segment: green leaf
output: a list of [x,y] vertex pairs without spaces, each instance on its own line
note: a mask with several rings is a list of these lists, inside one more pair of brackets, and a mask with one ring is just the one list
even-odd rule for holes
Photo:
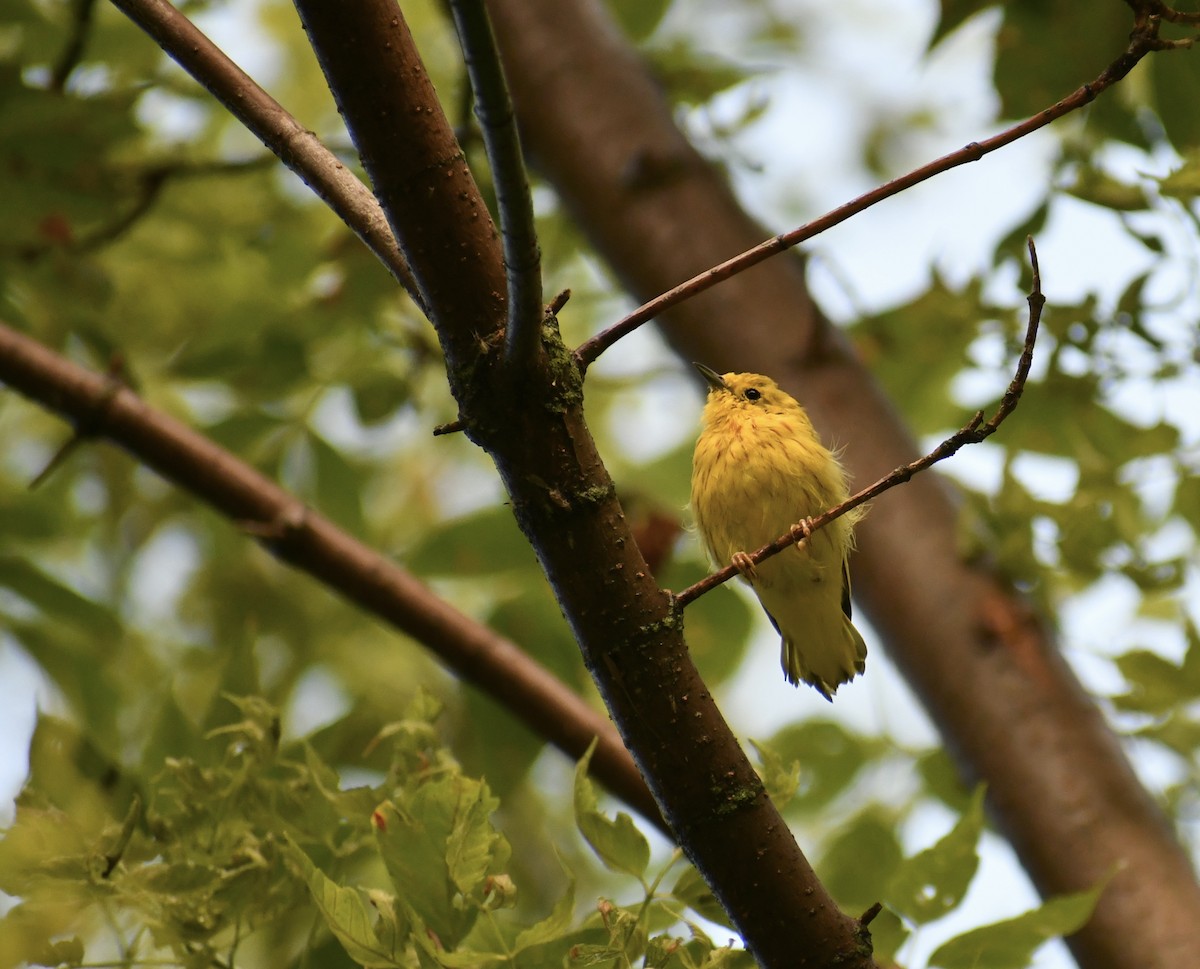
[[949,754],[943,746],[922,753],[917,760],[916,767],[922,778],[928,791],[957,813],[962,814],[967,811],[971,802],[972,792],[963,785],[959,771]]
[[205,433],[218,444],[246,459],[256,461],[277,458],[280,438],[277,432],[287,429],[288,424],[278,416],[261,410],[253,410],[248,412],[240,412],[221,419],[205,426]]
[[1200,648],[1193,638],[1181,664],[1177,665],[1153,652],[1145,650],[1134,650],[1116,657],[1117,666],[1131,687],[1127,693],[1113,698],[1114,703],[1123,709],[1155,714],[1166,714],[1191,699],[1200,696]]
[[1179,431],[1171,425],[1162,422],[1148,427],[1138,426],[1126,420],[1098,402],[1102,397],[1098,377],[1091,373],[1080,376],[1053,370],[1043,381],[1026,385],[1017,413],[1037,416],[1036,420],[1025,419],[1011,429],[1017,438],[1010,441],[1013,445],[1038,452],[1074,458],[1081,465],[1081,485],[1096,477],[1110,478],[1114,455],[1119,455],[1122,462],[1136,458],[1171,452],[1178,447]]
[[1180,149],[1193,148],[1200,142],[1200,120],[1192,107],[1200,101],[1200,65],[1191,49],[1161,51],[1149,58],[1149,71],[1155,90],[1154,107],[1173,145]]
[[31,964],[52,967],[67,965],[72,966],[78,966],[84,961],[85,953],[84,943],[78,936],[47,943],[44,950],[31,959]]
[[670,5],[669,0],[607,0],[608,8],[628,37],[635,42],[639,42],[647,38],[657,27]]
[[1075,932],[1088,921],[1102,892],[1111,878],[1111,873],[1095,887],[1086,891],[1052,898],[1039,907],[1014,918],[972,930],[944,943],[930,956],[929,965],[947,969],[1026,969],[1035,951],[1048,940]]
[[855,815],[828,841],[816,871],[826,887],[843,908],[864,911],[878,900],[879,886],[885,884],[902,860],[902,851],[896,834],[897,820],[894,814],[882,806],[871,804]]
[[9,251],[16,246],[64,246],[119,218],[123,209],[135,204],[143,189],[135,179],[107,167],[109,158],[134,139],[137,132],[130,108],[133,96],[129,90],[84,98],[60,94],[21,83],[12,64],[0,62],[0,86],[5,94],[0,100],[0,166],[5,174],[6,189],[0,199],[0,237]]
[[801,723],[788,724],[767,742],[766,747],[775,752],[782,763],[799,763],[798,786],[794,794],[793,806],[810,812],[826,805],[849,786],[872,754],[872,744],[862,737],[833,722],[824,720],[811,720]]
[[1175,752],[1186,761],[1191,761],[1200,749],[1200,724],[1188,716],[1177,711],[1171,711],[1165,718],[1134,731],[1132,736],[1154,741]]
[[110,609],[87,598],[19,556],[11,555],[0,555],[0,586],[9,589],[50,618],[72,624],[87,632],[98,642],[115,639],[121,635],[122,627],[116,616]]
[[380,370],[374,370],[355,381],[351,387],[356,412],[360,421],[367,425],[380,423],[389,417],[410,399],[412,391],[408,381],[392,373]]
[[650,854],[649,844],[635,826],[628,814],[619,811],[614,821],[597,811],[597,797],[586,772],[598,741],[594,739],[576,767],[574,786],[574,810],[576,823],[581,833],[605,866],[613,871],[630,874],[641,879],[649,862]]
[[1158,180],[1159,190],[1163,195],[1176,198],[1186,202],[1200,195],[1200,150],[1193,149],[1185,154],[1183,164],[1169,175]]
[[536,570],[536,557],[517,525],[510,508],[505,505],[486,509],[438,526],[428,531],[418,545],[406,555],[406,566],[420,575],[444,575],[454,577],[474,577],[516,570]]
[[444,969],[485,969],[506,961],[506,956],[501,953],[482,952],[467,948],[458,949],[446,948],[442,943],[442,939],[423,923],[419,916],[412,914],[413,928],[410,937],[415,944],[422,969],[438,965]]
[[[403,960],[403,949],[395,949],[384,945],[376,935],[369,912],[359,893],[355,890],[340,886],[324,875],[289,837],[287,843],[287,855],[299,869],[314,901],[330,929],[352,959],[369,969],[407,965]],[[391,938],[397,940],[396,934],[392,931]]]
[[497,806],[485,783],[452,772],[420,783],[415,789],[397,791],[393,800],[378,806],[373,816],[377,843],[397,897],[435,934],[445,949],[454,949],[472,927],[486,896],[487,875],[499,872],[511,854],[507,841],[493,829],[488,817]]
[[940,15],[938,23],[929,44],[931,50],[942,40],[973,15],[983,10],[997,5],[997,0],[940,0]]
[[[1081,6],[1067,0],[1036,3],[1004,3],[1004,21],[997,35],[997,52],[994,80],[1003,102],[1003,117],[1020,118],[1037,113],[1074,91],[1083,81],[1092,79],[1127,46],[1130,24],[1129,10],[1122,4]],[[1047,38],[1054,38],[1054,56],[1047,56]]]
[[490,817],[499,807],[499,800],[492,797],[485,783],[477,782],[464,786],[447,840],[446,857],[450,879],[462,894],[467,895],[477,892],[495,860],[502,837],[491,824]]
[[1096,168],[1088,167],[1080,171],[1076,180],[1068,190],[1071,195],[1088,202],[1120,212],[1143,211],[1150,206],[1145,190],[1138,184],[1121,181]]
[[758,771],[768,795],[781,811],[794,796],[799,788],[801,771],[799,761],[793,760],[787,762],[770,746],[751,740],[750,742],[759,758],[760,764]]
[[689,865],[678,878],[670,892],[674,897],[704,918],[732,931],[736,931],[729,916],[713,894],[704,879],[694,867]]
[[376,808],[373,817],[378,846],[396,896],[449,947],[454,947],[471,927],[476,913],[453,905],[457,890],[449,878],[446,861],[446,839],[453,821],[455,792],[443,784],[426,784],[417,790],[422,793],[403,808],[390,801]]
[[969,806],[952,830],[933,846],[904,861],[893,875],[884,894],[889,906],[902,915],[920,925],[940,918],[958,906],[966,892],[978,866],[977,844],[984,824],[984,789],[981,784],[974,792]]
[[574,919],[576,885],[573,875],[567,870],[568,883],[566,888],[559,897],[549,915],[518,933],[512,948],[514,955],[528,949],[563,939],[571,932]]
[[[906,417],[917,434],[931,433],[962,422],[965,411],[950,397],[950,383],[965,366],[967,348],[979,332],[980,321],[988,316],[982,298],[982,280],[974,279],[960,289],[951,289],[936,273],[930,288],[908,304],[859,320],[851,331],[856,347],[894,400],[901,402]],[[917,354],[928,365],[912,367],[908,353]]]
[[364,478],[361,472],[339,451],[317,434],[310,432],[308,438],[313,457],[315,476],[315,502],[319,510],[352,534],[362,535],[365,527],[359,496],[364,486]]
[[718,56],[701,52],[693,45],[680,39],[667,44],[653,48],[648,54],[655,71],[673,103],[702,106],[718,94],[746,80],[749,75],[744,69]]
[[378,918],[373,927],[373,931],[384,951],[400,954],[404,952],[407,940],[411,931],[411,925],[403,905],[391,894],[377,889],[367,890],[367,896],[372,908],[378,913]]
[[623,506],[628,502],[628,496],[648,495],[650,500],[666,508],[680,509],[686,506],[690,499],[690,476],[695,440],[689,437],[684,443],[647,463],[625,468],[620,467],[618,458],[614,463],[613,475],[616,479]]

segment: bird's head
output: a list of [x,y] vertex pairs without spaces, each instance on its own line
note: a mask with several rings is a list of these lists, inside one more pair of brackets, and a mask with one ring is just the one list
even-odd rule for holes
[[730,414],[739,412],[781,416],[803,414],[801,406],[772,380],[762,375],[750,373],[728,373],[721,375],[705,365],[697,363],[693,364],[709,385],[708,406]]

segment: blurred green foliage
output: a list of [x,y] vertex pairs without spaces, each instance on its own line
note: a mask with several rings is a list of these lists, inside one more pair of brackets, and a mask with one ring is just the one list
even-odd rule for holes
[[[106,445],[80,447],[34,491],[27,488],[70,434],[57,419],[9,393],[0,396],[0,651],[21,651],[41,671],[47,699],[30,743],[28,779],[0,845],[0,966],[165,959],[179,965],[552,966],[749,966],[743,950],[721,946],[729,923],[697,873],[595,795],[582,764],[572,779],[543,743],[485,695],[452,682],[419,648],[273,560],[232,525]],[[592,702],[596,701],[568,629],[484,457],[460,436],[432,438],[431,428],[455,417],[433,331],[352,235],[109,4],[95,4],[81,61],[56,84],[78,2],[10,0],[0,10],[0,319],[96,371],[115,361],[148,402],[198,428],[519,644]],[[1199,58],[1182,50],[1155,56],[1062,135],[1040,202],[996,244],[991,266],[965,283],[933,275],[923,292],[857,321],[851,337],[920,436],[938,437],[997,400],[1016,350],[1024,240],[1069,203],[1107,213],[1153,260],[1112,304],[1090,293],[1047,306],[1035,375],[1002,437],[998,485],[965,485],[964,554],[989,557],[1051,611],[1109,581],[1131,591],[1144,615],[1180,634],[1177,657],[1140,645],[1095,653],[1121,682],[1110,698],[1116,724],[1171,758],[1178,780],[1163,796],[1180,813],[1193,801],[1200,728],[1200,640],[1180,590],[1193,573],[1200,504],[1196,432],[1160,401],[1197,375],[1196,295],[1167,270],[1197,237]],[[764,781],[806,843],[827,886],[850,911],[885,902],[872,930],[881,960],[959,905],[978,868],[980,798],[961,788],[944,749],[913,749],[889,734],[811,718],[786,724],[755,746]],[[933,45],[974,16],[996,21],[995,90],[1003,117],[1036,112],[1091,78],[1125,45],[1126,5],[943,2]],[[665,535],[659,581],[678,590],[708,568],[684,527],[691,430],[676,428],[650,456],[620,425],[622,400],[680,388],[664,352],[652,346],[646,366],[598,367],[589,377],[588,415],[633,521]],[[714,43],[684,5],[611,0],[616,20],[644,50],[681,113],[736,94],[808,43],[800,24],[762,0],[733,5],[744,47]],[[186,5],[189,14],[241,18],[258,42],[264,84],[353,165],[336,110],[288,3]],[[574,289],[561,323],[574,343],[617,315],[610,284],[565,212],[534,176],[548,291]],[[945,942],[932,966],[1023,966],[1044,940],[1078,927],[1096,900],[1092,891]],[[708,684],[729,687],[763,621],[743,595],[721,589],[688,609],[686,635]],[[453,34],[437,3],[405,4],[404,10],[473,163],[479,163]],[[904,831],[915,810],[934,804],[954,818],[941,839],[916,851]],[[1030,456],[1069,470],[1066,493],[1048,497],[1024,469]],[[730,144],[768,110],[758,89],[720,130]],[[1112,162],[1124,152],[1174,153],[1167,176]]]

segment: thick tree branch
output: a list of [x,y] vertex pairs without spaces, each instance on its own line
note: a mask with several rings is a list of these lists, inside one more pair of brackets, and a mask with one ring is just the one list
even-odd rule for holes
[[[802,522],[806,537],[855,508],[899,485],[912,480],[913,476],[954,455],[964,446],[982,442],[996,432],[1001,424],[1015,409],[1018,404],[1031,368],[1035,343],[1045,298],[1042,292],[1040,272],[1034,242],[1031,237],[1027,241],[1031,260],[1033,284],[1028,298],[1029,314],[1023,346],[1014,375],[991,419],[985,421],[983,411],[977,412],[969,422],[925,455],[896,469],[842,502]],[[676,594],[677,605],[684,606],[738,575],[738,567],[728,565]],[[792,531],[781,536],[750,554],[749,559],[755,566],[795,544],[797,524]]]
[[1174,42],[1164,41],[1158,35],[1159,22],[1152,18],[1135,28],[1126,50],[1092,81],[1043,111],[989,138],[969,144],[888,182],[795,229],[775,236],[727,260],[656,296],[611,326],[579,346],[575,353],[584,369],[615,342],[672,307],[749,268],[814,237],[872,206],[950,169],[975,161],[1090,103],[1103,91],[1119,81],[1149,52],[1180,46]]
[[467,434],[492,455],[509,494],[517,521],[532,543],[579,643],[587,665],[676,838],[711,886],[759,962],[770,969],[796,966],[798,948],[810,965],[870,966],[856,920],[841,913],[813,873],[696,672],[683,641],[681,616],[667,593],[657,587],[637,547],[583,418],[581,375],[553,326],[542,327],[542,353],[518,380],[508,365],[501,335],[505,318],[503,269],[494,231],[400,13],[391,0],[296,0],[297,8],[386,213],[408,257],[443,346],[451,385]]
[[475,99],[475,106],[495,190],[502,240],[507,283],[506,348],[510,363],[523,368],[540,351],[540,331],[543,316],[540,253],[536,234],[533,207],[514,113],[487,12],[482,0],[449,0]]
[[237,66],[181,13],[164,0],[111,0],[122,11],[157,42],[164,51],[203,86],[315,192],[369,248],[420,306],[421,302],[409,268],[371,191],[328,150],[319,140]]
[[591,768],[599,781],[646,817],[662,826],[656,805],[612,724],[516,645],[442,601],[412,575],[342,531],[273,482],[202,435],[154,409],[112,377],[87,371],[20,333],[0,323],[0,381],[74,423],[79,438],[105,438],[121,446],[172,483],[191,492],[255,536],[280,559],[309,574],[427,647],[449,668],[506,707],[538,734],[577,760],[594,737],[600,738]]
[[[1158,807],[1140,785],[1111,732],[1054,645],[1045,625],[1001,578],[962,560],[958,544],[959,500],[948,483],[937,474],[923,474],[876,505],[860,527],[853,567],[858,600],[938,726],[967,777],[986,779],[992,811],[1043,894],[1088,888],[1121,864],[1088,925],[1068,941],[1082,964],[1092,969],[1168,969],[1191,962],[1200,947],[1200,894],[1191,867]],[[769,235],[738,206],[725,181],[682,137],[656,80],[594,0],[488,0],[525,143],[595,245],[636,299],[651,298],[753,246]],[[802,261],[794,256],[767,261],[674,308],[657,320],[683,360],[702,360],[720,370],[769,373],[805,405],[825,440],[844,446],[844,458],[855,481],[872,481],[919,456],[909,431],[838,332],[822,319],[805,288]]]

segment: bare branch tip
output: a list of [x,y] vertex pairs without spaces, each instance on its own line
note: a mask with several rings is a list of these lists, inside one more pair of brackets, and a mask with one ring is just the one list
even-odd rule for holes
[[547,317],[553,317],[558,315],[565,306],[571,297],[572,292],[569,288],[565,288],[554,297],[546,306],[545,311]]
[[442,436],[460,432],[465,429],[465,424],[461,418],[453,421],[435,426],[432,432],[433,436]]
[[234,523],[246,534],[268,544],[281,542],[299,532],[306,526],[308,519],[308,508],[300,501],[293,501],[277,515],[268,521],[241,519]]
[[866,910],[858,920],[860,927],[865,927],[871,923],[882,911],[882,903],[876,902]]

